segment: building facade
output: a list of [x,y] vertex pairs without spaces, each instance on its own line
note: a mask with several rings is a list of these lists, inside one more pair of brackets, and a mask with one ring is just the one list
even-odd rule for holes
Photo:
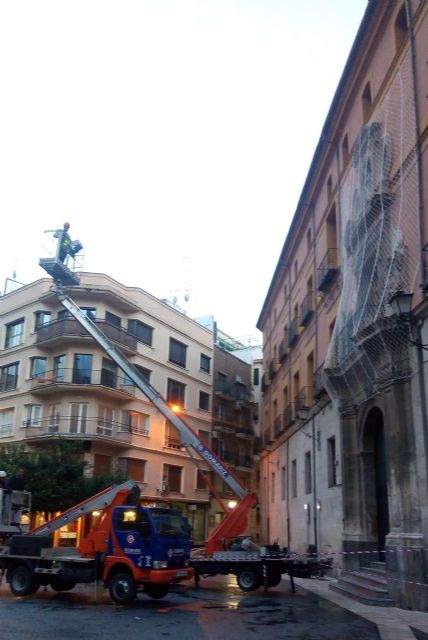
[[[334,97],[257,325],[263,331],[265,373],[262,416],[263,452],[261,474],[264,511],[262,519],[268,537],[301,552],[314,543],[321,552],[334,553],[336,568],[358,566],[371,558],[385,561],[389,593],[398,606],[428,610],[427,560],[428,526],[427,464],[428,457],[427,374],[424,355],[428,336],[426,295],[428,291],[426,253],[428,242],[428,102],[427,98],[428,4],[419,0],[391,1],[370,1]],[[391,303],[399,292],[412,299],[411,312],[397,316]]]
[[[0,443],[19,442],[32,449],[60,438],[84,441],[85,457],[95,475],[116,468],[139,484],[143,498],[149,502],[165,500],[177,507],[188,516],[193,528],[195,544],[202,544],[208,532],[209,492],[188,452],[181,447],[179,435],[83,329],[62,307],[50,289],[51,279],[42,279],[0,297]],[[84,273],[79,286],[73,287],[71,295],[88,316],[94,320],[111,340],[169,402],[178,404],[185,420],[204,442],[211,443],[211,410],[213,367],[213,337],[210,331],[139,288],[127,287],[102,274]],[[207,466],[201,461],[198,468],[203,469]]]

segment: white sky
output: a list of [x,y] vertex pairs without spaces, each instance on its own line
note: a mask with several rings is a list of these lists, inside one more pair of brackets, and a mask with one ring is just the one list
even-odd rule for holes
[[[255,327],[335,89],[368,0],[0,0],[0,289],[15,270],[17,279],[26,283],[46,275],[38,266],[44,229],[54,229],[69,220],[71,238],[79,238],[85,246],[84,270],[106,273],[127,285],[141,287],[159,298],[176,296],[191,316],[213,314],[222,330],[239,339],[261,338]],[[188,305],[182,301],[187,289],[191,298]]]

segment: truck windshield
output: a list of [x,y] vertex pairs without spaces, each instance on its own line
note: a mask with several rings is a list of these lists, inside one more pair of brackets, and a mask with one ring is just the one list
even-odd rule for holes
[[188,528],[184,520],[179,515],[163,512],[153,512],[153,517],[158,535],[168,537],[168,536],[179,537],[187,537],[189,534]]

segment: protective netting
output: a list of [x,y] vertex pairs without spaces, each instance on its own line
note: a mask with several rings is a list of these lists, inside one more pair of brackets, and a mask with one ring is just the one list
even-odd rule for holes
[[420,256],[417,171],[415,139],[415,121],[410,56],[398,70],[383,100],[375,110],[370,120],[361,130],[354,146],[350,167],[340,188],[340,213],[341,293],[336,321],[324,369],[324,381],[331,397],[345,404],[367,399],[386,381],[405,375],[408,369],[406,328],[398,325],[391,316],[390,298],[397,291],[412,292],[418,289],[420,282]]

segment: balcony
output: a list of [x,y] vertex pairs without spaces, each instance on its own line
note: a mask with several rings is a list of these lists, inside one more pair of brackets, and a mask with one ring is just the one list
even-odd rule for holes
[[[99,440],[104,442],[108,441],[117,446],[128,448],[131,444],[134,433],[128,424],[118,422],[100,417],[96,418],[89,418],[81,416],[69,416],[65,417],[53,416],[48,418],[37,420],[28,420],[23,422],[24,432],[23,434],[26,440],[46,440],[59,437],[69,439],[87,441],[87,440],[94,441]],[[135,437],[142,434],[135,432]]]
[[[36,334],[36,344],[50,349],[54,349],[64,345],[64,341],[68,339],[74,342],[93,342],[93,339],[80,324],[75,318],[64,318],[44,325],[37,329]],[[107,322],[102,320],[95,320],[96,325],[101,329],[108,339],[120,346],[123,352],[128,355],[134,355],[137,351],[137,339],[126,331]]]
[[183,447],[180,439],[178,436],[172,435],[167,434],[165,437],[165,441],[164,444],[165,448],[177,450],[181,450]]
[[292,347],[297,341],[299,336],[298,321],[298,317],[296,316],[292,321],[289,328],[289,347]]
[[273,443],[272,433],[270,428],[268,428],[264,430],[262,437],[262,448],[264,448],[269,445]]
[[307,292],[307,293],[300,307],[300,326],[304,326],[308,323],[312,316],[314,312],[314,295],[312,290]]
[[284,338],[279,344],[278,347],[278,358],[280,363],[282,363],[286,360],[287,356],[287,351],[286,342]]
[[270,380],[272,380],[276,374],[277,370],[275,359],[271,359],[269,363],[269,376]]
[[317,289],[320,291],[326,291],[335,277],[339,270],[338,263],[338,248],[329,248],[322,260],[317,270]]
[[236,436],[239,438],[245,439],[250,440],[248,439],[253,439],[255,435],[253,429],[239,426],[238,428],[237,426]]
[[295,397],[295,408],[296,416],[299,416],[299,411],[307,409],[311,407],[313,403],[312,396],[313,398],[313,388],[308,386],[309,387],[303,387],[298,393]]
[[273,426],[274,436],[275,438],[279,436],[283,431],[283,422],[282,417],[283,416],[279,415],[275,417]]
[[232,385],[228,385],[220,382],[217,382],[214,387],[214,391],[217,396],[222,397],[228,399],[234,399],[235,395],[234,394],[234,390]]
[[288,406],[284,409],[283,416],[283,422],[284,428],[285,430],[291,427],[294,422],[293,407],[291,403],[287,405]]
[[326,390],[322,382],[323,364],[314,372],[313,383],[313,397],[317,399],[326,393]]
[[253,465],[253,459],[251,456],[239,455],[235,457],[235,465],[239,470],[243,470],[247,471],[251,470],[251,469]]
[[263,373],[261,385],[261,390],[263,394],[266,390],[267,390],[268,386],[265,375]]
[[90,393],[103,397],[126,402],[136,395],[136,387],[123,374],[119,375],[106,369],[96,370],[77,370],[69,368],[61,368],[55,371],[49,371],[30,380],[30,389],[31,393],[37,396],[43,395],[47,396],[60,395],[66,392],[75,391],[82,393]]

